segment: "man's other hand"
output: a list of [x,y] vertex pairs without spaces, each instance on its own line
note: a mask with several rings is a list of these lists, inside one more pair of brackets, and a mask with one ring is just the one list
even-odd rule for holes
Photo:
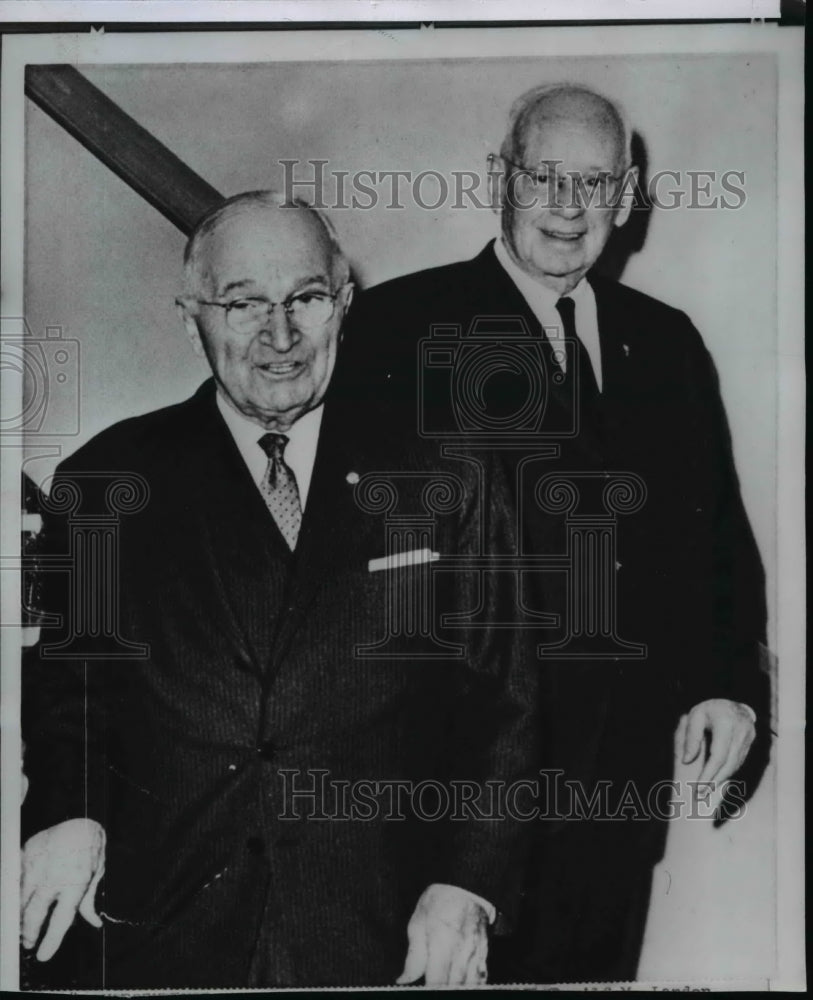
[[422,976],[427,986],[483,984],[487,977],[486,963],[488,948],[488,915],[485,909],[464,890],[452,885],[433,884],[426,889],[418,901],[407,928],[409,945],[404,968],[396,983],[400,985],[414,983]]
[[755,737],[754,713],[746,705],[726,699],[709,699],[698,704],[691,709],[685,721],[685,735],[683,743],[683,764],[689,764],[696,760],[703,750],[706,733],[709,737],[708,750],[698,778],[699,783],[714,783],[718,788],[738,771],[744,762]]
[[104,872],[106,835],[101,825],[90,819],[73,819],[58,824],[34,835],[24,844],[22,856],[21,895],[21,937],[23,946],[28,949],[35,947],[47,919],[48,925],[36,954],[38,961],[47,961],[56,953],[77,912],[94,927],[102,927],[102,922],[95,909],[95,892]]

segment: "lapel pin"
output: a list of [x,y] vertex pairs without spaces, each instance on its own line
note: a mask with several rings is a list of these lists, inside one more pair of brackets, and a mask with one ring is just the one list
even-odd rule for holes
[[354,471],[349,471],[346,476],[346,482],[351,485],[355,485],[359,482],[360,478],[359,474]]
[[626,356],[628,357],[630,352],[629,345],[626,344],[622,344],[622,347]]

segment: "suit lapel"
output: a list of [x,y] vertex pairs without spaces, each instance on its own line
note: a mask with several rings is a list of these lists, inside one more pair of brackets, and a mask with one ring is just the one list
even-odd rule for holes
[[291,556],[216,406],[214,385],[210,381],[199,392],[200,399],[187,432],[183,454],[178,456],[189,513],[195,522],[195,533],[200,543],[200,556],[207,564],[205,578],[212,581],[215,601],[234,640],[244,665],[258,673],[263,673],[277,628],[282,599],[290,567]]
[[629,339],[631,317],[623,316],[613,292],[613,286],[605,281],[591,275],[589,280],[594,292],[596,300],[602,368],[603,394],[608,401],[614,402],[617,398],[626,396],[626,387],[629,379],[631,362]]
[[[273,646],[272,657],[277,665],[294,632],[306,619],[309,608],[321,587],[331,585],[363,548],[363,533],[371,529],[372,521],[357,505],[354,498],[355,478],[372,469],[371,427],[360,428],[357,421],[348,417],[346,405],[328,400],[325,405],[311,483],[295,553],[285,604],[285,609]],[[365,411],[365,420],[374,425],[375,419]]]
[[493,239],[472,262],[473,266],[471,274],[471,302],[478,304],[478,312],[486,316],[522,317],[532,335],[537,338],[543,337],[541,324],[511,278],[499,262],[494,251]]
[[604,381],[603,401],[607,438],[613,463],[635,463],[641,459],[635,457],[654,433],[656,415],[661,411],[666,387],[658,379],[652,360],[652,344],[657,331],[649,331],[645,321],[630,303],[623,287],[607,279],[590,277],[596,296]]

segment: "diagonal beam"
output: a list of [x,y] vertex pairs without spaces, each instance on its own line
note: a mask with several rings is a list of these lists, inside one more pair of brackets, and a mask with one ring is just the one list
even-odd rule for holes
[[69,65],[27,65],[25,75],[25,92],[28,97],[185,234],[189,233],[198,219],[207,211],[223,200],[223,196],[74,68]]

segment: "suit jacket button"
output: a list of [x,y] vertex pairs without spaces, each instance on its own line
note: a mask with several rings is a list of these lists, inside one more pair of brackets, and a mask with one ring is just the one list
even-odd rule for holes
[[263,854],[265,846],[262,838],[258,836],[251,836],[246,841],[246,847],[250,853],[256,856]]
[[267,740],[258,745],[257,750],[258,755],[264,760],[269,761],[273,760],[276,754],[276,746],[272,740]]

